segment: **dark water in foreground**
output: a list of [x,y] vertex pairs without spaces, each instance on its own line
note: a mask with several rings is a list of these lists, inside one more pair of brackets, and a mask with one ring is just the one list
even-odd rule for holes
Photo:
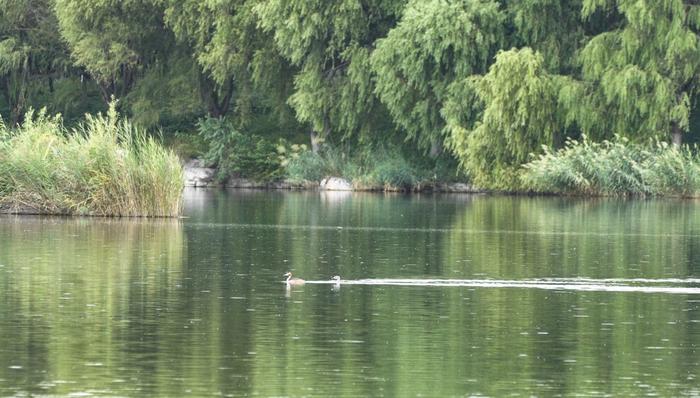
[[[123,396],[458,396],[471,395],[700,396],[700,203],[689,201],[630,201],[470,196],[421,196],[262,192],[187,191],[185,220],[111,220],[78,218],[0,217],[0,395]],[[324,281],[337,274],[348,280],[367,279],[346,284],[308,284],[288,290],[279,281],[287,269],[306,279]],[[421,283],[428,279],[451,280],[444,283]]]

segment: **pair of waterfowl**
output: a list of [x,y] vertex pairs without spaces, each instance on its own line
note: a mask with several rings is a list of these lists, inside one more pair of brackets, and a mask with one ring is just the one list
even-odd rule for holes
[[[305,284],[306,281],[304,279],[292,277],[292,272],[288,272],[283,275],[286,279],[285,282],[289,285],[301,285]],[[337,275],[330,278],[336,283],[340,283],[341,278],[339,278],[341,277]]]

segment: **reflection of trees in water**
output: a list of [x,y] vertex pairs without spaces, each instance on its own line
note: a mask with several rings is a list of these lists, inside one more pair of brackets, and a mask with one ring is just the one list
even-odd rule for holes
[[[18,363],[24,369],[20,374],[37,376],[40,380],[29,377],[24,385],[29,392],[47,392],[39,387],[41,381],[48,383],[54,380],[81,380],[81,388],[103,388],[111,382],[106,369],[129,369],[122,377],[138,374],[140,380],[153,373],[153,356],[158,356],[158,341],[164,337],[159,320],[159,311],[168,309],[168,294],[180,281],[185,244],[180,223],[176,220],[25,217],[3,217],[0,223],[0,259],[4,272],[0,272],[0,286],[7,287],[0,292],[0,319],[7,324],[0,328],[0,342],[17,342],[10,348],[0,348],[0,364]],[[8,366],[0,366],[0,379],[13,380],[17,375],[7,374]],[[53,393],[70,392],[72,387],[68,384],[50,389]]]
[[[252,327],[253,304],[251,300],[255,286],[252,277],[267,261],[258,236],[244,229],[220,227],[216,228],[187,228],[188,247],[186,264],[183,271],[183,283],[177,301],[179,305],[174,311],[181,323],[180,328],[185,327],[189,330],[181,332],[191,339],[181,346],[182,354],[175,357],[192,359],[179,362],[183,373],[189,376],[187,382],[183,381],[183,389],[174,391],[184,391],[186,383],[194,381],[199,384],[204,380],[209,387],[220,389],[222,394],[246,394],[250,385],[249,376],[252,370],[253,363],[249,361],[250,352],[254,351],[253,343],[256,337]],[[217,215],[203,214],[208,219],[228,222],[240,208],[221,203],[225,206],[212,206]]]
[[293,264],[298,268],[298,274],[323,278],[338,274],[346,278],[391,277],[417,275],[438,275],[442,274],[441,247],[444,234],[427,232],[431,229],[448,227],[454,215],[474,197],[469,195],[408,195],[396,193],[353,193],[349,196],[335,197],[331,200],[323,193],[287,195],[277,217],[277,223],[284,225],[304,225],[310,227],[293,231],[279,229],[278,240],[287,242]]
[[660,277],[697,275],[692,268],[698,263],[693,241],[700,225],[700,215],[690,201],[660,201],[553,198],[496,197],[476,200],[455,219],[450,237],[443,249],[451,267],[465,275],[482,274],[497,278],[565,276],[608,277]]
[[[476,200],[457,217],[451,237],[443,249],[450,268],[462,275],[486,278],[533,278],[554,276],[603,278],[626,277],[698,277],[690,265],[697,262],[691,252],[698,216],[691,202],[675,202],[604,200],[580,200],[564,198],[528,198],[499,197]],[[697,318],[697,313],[689,315],[685,297],[661,295],[549,292],[506,290],[483,291],[482,300],[491,295],[491,300],[482,302],[471,319],[470,341],[481,340],[487,356],[502,357],[512,352],[523,352],[523,365],[531,367],[532,377],[556,394],[585,390],[588,380],[616,381],[622,376],[635,377],[646,372],[660,373],[652,369],[656,354],[645,348],[659,346],[660,335],[680,346],[692,345],[699,335],[690,331],[698,328],[689,320]],[[675,372],[681,372],[693,363],[683,359],[681,352],[666,351],[674,365],[664,368],[659,379],[675,381]],[[633,393],[633,384],[622,385],[608,384],[608,393]],[[499,336],[477,336],[480,330],[498,331]],[[452,309],[458,314],[465,310],[458,300]],[[489,345],[488,340],[498,340],[502,346]],[[566,358],[579,361],[576,365],[565,362]]]

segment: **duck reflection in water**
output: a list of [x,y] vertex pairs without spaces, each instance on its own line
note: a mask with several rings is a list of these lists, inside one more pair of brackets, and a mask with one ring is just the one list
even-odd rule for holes
[[331,278],[331,280],[334,282],[332,287],[333,291],[339,291],[340,289],[340,285],[341,277],[337,275],[336,275]]

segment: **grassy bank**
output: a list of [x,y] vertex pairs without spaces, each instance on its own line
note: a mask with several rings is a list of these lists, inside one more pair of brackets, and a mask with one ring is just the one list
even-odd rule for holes
[[13,130],[0,123],[0,207],[3,211],[106,216],[170,217],[180,215],[183,184],[182,167],[174,154],[137,129],[127,120],[119,119],[113,105],[106,115],[88,116],[76,129],[66,130],[60,116],[49,117],[43,113],[26,115],[24,124]]
[[327,148],[320,152],[302,151],[296,156],[290,158],[285,166],[285,173],[288,180],[292,182],[319,181],[328,176],[333,176],[345,178],[353,184],[354,188],[362,190],[386,190],[390,191],[403,190],[413,190],[421,184],[425,184],[430,178],[426,173],[421,173],[416,165],[410,163],[397,151],[388,151],[382,148],[372,152],[364,151],[348,157],[339,151]]
[[429,190],[439,185],[466,181],[467,177],[458,171],[456,162],[444,155],[434,158],[415,153],[407,155],[398,148],[380,147],[366,148],[349,154],[327,146],[317,153],[304,149],[287,157],[284,164],[286,180],[294,183],[317,182],[328,176],[341,177],[349,181],[355,190],[396,191],[416,191]]
[[663,142],[654,142],[643,145],[631,143],[622,138],[597,143],[584,139],[580,141],[569,141],[562,150],[554,151],[546,149],[544,154],[524,166],[522,177],[523,187],[534,192],[604,196],[662,196],[695,197],[700,194],[700,159],[696,148],[679,148]]

